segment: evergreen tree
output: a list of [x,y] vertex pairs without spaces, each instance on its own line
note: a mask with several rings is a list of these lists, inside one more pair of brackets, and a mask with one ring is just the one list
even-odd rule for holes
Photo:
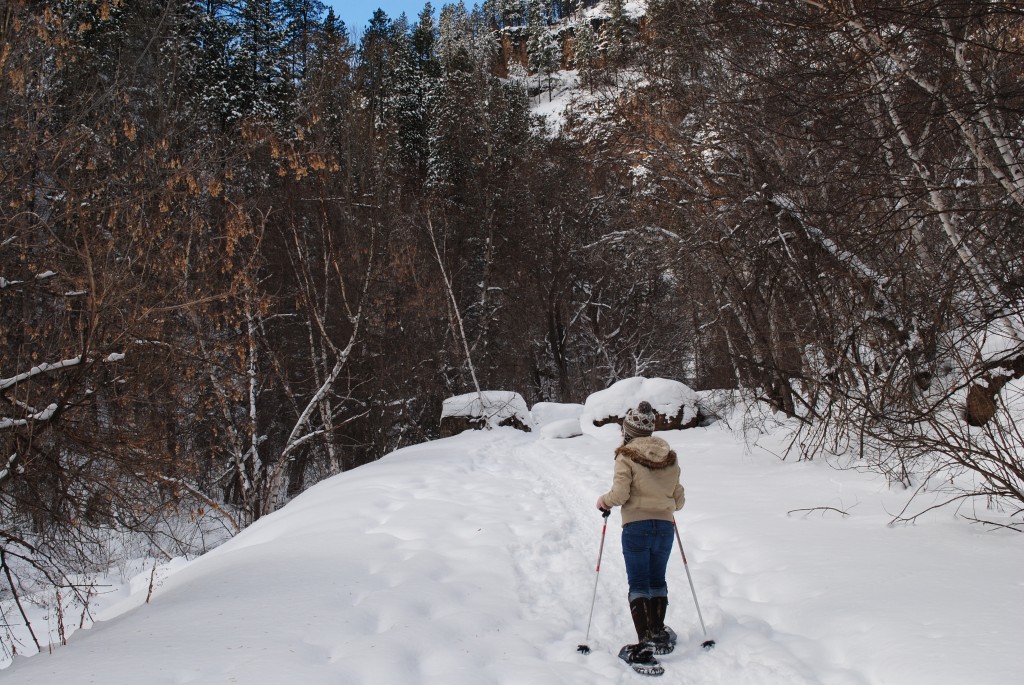
[[549,24],[550,14],[550,7],[549,0],[525,0],[524,9],[526,22],[529,27]]
[[312,54],[315,43],[315,35],[322,25],[320,20],[327,7],[319,0],[281,0],[281,9],[283,21],[283,36],[287,75],[289,79],[300,82],[304,79]]
[[384,67],[383,79],[385,94],[382,106],[382,128],[388,131],[389,142],[397,151],[396,174],[420,179],[425,171],[427,152],[427,139],[425,103],[425,93],[429,82],[422,69],[431,67],[432,55],[420,53],[414,42],[416,36],[407,32],[407,21],[404,14],[392,26],[393,36],[390,58]]
[[333,8],[329,8],[323,20],[319,31],[315,34],[311,62],[318,65],[335,64],[343,75],[343,80],[347,81],[351,76],[351,64],[355,51],[347,25],[335,13]]
[[625,60],[630,42],[633,37],[633,25],[626,13],[624,0],[608,0],[608,6],[609,18],[605,25],[603,33],[605,52],[610,63],[617,67],[621,67]]
[[549,100],[551,96],[551,75],[559,68],[561,60],[561,48],[556,35],[548,28],[546,20],[548,16],[545,0],[529,0],[529,17],[527,49],[528,66],[537,76],[539,90],[542,77],[547,77],[548,82]]
[[523,0],[498,0],[498,12],[503,26],[508,27],[522,26],[525,22],[525,13]]
[[469,18],[470,39],[469,37],[470,50],[475,70],[480,78],[497,73],[499,68],[498,63],[501,57],[501,40],[492,18],[478,6],[475,6]]
[[351,42],[345,23],[336,16],[333,9],[329,9],[320,29],[313,37],[313,45],[303,87],[304,106],[310,116],[323,122],[324,137],[332,142],[329,149],[340,153],[350,133],[348,112],[351,104],[353,86],[351,64],[355,50]]
[[440,17],[437,55],[442,67],[442,74],[431,86],[428,108],[430,122],[428,178],[428,187],[447,202],[461,206],[465,204],[469,187],[480,181],[478,174],[490,144],[486,111],[492,77],[488,60],[494,57],[493,32],[481,29],[482,15],[476,12],[471,20],[462,4],[444,6]]
[[598,56],[597,36],[589,21],[585,21],[576,28],[574,39],[574,51],[573,62],[580,75],[581,82],[590,89],[593,89],[596,68]]
[[517,69],[511,69],[507,79],[490,78],[490,93],[487,99],[492,141],[490,160],[493,175],[498,178],[507,178],[512,174],[515,167],[523,160],[531,135],[531,119],[526,74],[522,66],[516,63]]
[[285,17],[280,0],[245,0],[238,18],[238,45],[233,66],[233,74],[240,91],[239,112],[272,121],[283,121],[288,117],[294,96],[294,84],[288,79],[288,61],[285,45]]
[[378,9],[373,14],[360,40],[359,55],[359,88],[367,99],[369,107],[369,113],[374,126],[378,126],[383,110],[383,104],[387,94],[385,77],[389,61],[394,51],[394,39],[393,22],[382,9]]
[[579,4],[578,0],[552,0],[551,3],[552,13],[555,18],[564,19],[570,16],[578,8]]
[[432,4],[428,1],[418,16],[418,21],[413,29],[411,39],[413,55],[416,61],[417,68],[423,78],[431,79],[437,77],[440,72],[440,65],[436,57],[437,29],[434,19]]
[[198,58],[187,63],[185,77],[190,86],[192,106],[214,118],[222,131],[241,118],[239,84],[233,77],[233,64],[237,46],[237,26],[220,13],[204,11],[197,20],[195,39],[199,52]]
[[469,17],[464,4],[460,2],[456,4],[448,4],[442,8],[439,19],[439,31],[437,45],[437,56],[443,71],[447,73],[460,72],[470,73],[475,68],[471,55],[471,40],[472,34],[470,26]]

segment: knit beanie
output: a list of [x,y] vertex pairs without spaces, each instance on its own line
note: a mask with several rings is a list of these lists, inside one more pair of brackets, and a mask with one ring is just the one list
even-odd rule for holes
[[622,424],[625,435],[631,438],[651,436],[655,429],[656,415],[651,405],[646,401],[641,401],[637,408],[628,410]]

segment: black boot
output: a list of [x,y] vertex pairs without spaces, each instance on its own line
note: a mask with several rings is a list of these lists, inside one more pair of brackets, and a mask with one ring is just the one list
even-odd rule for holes
[[618,655],[637,672],[644,675],[658,676],[663,674],[664,670],[654,657],[650,640],[651,636],[650,629],[652,617],[652,611],[651,600],[647,598],[638,598],[630,601],[630,610],[638,637],[637,644],[623,646]]
[[650,645],[654,654],[663,655],[671,653],[674,649],[677,637],[674,631],[665,625],[664,620],[668,604],[667,597],[656,597],[651,599],[650,633]]
[[637,633],[639,643],[642,643],[649,639],[652,620],[652,610],[651,599],[642,597],[630,601],[630,609],[635,629]]

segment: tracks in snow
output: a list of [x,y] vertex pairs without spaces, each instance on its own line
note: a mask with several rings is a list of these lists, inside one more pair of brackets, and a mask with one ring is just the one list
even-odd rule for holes
[[[613,445],[584,437],[568,440],[535,440],[500,445],[492,457],[504,461],[502,470],[522,480],[521,500],[509,516],[515,539],[511,555],[515,566],[516,590],[528,621],[539,624],[538,632],[544,636],[543,655],[549,662],[575,665],[579,683],[633,683],[646,680],[625,668],[616,656],[621,645],[635,638],[627,604],[627,583],[621,552],[619,513],[615,512],[609,520],[590,636],[585,638],[603,521],[593,503],[611,482]],[[796,654],[814,647],[800,637],[780,634],[762,621],[750,617],[722,614],[719,588],[743,585],[743,577],[716,564],[699,571],[691,548],[696,540],[713,548],[713,542],[689,539],[690,562],[709,631],[720,647],[707,654],[698,646],[704,640],[678,553],[670,561],[668,576],[672,601],[667,619],[680,635],[676,653],[660,658],[667,672],[657,681],[664,684],[807,685],[822,683]],[[838,673],[836,683],[859,685],[864,681]],[[580,655],[575,648],[586,640],[593,653]]]

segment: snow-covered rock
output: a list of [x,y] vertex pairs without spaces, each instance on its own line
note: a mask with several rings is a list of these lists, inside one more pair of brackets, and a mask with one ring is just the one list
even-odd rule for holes
[[540,429],[540,437],[548,439],[566,439],[576,437],[582,435],[582,429],[578,418],[553,421],[543,425]]
[[658,415],[659,430],[668,430],[695,426],[700,419],[696,392],[682,382],[661,378],[634,377],[619,381],[608,388],[590,395],[586,400],[580,420],[582,431],[586,434],[611,438],[618,436],[620,423],[627,411],[645,400],[650,403]]
[[540,437],[548,439],[565,439],[582,435],[579,419],[584,409],[584,405],[571,403],[564,404],[545,402],[539,402],[534,405],[531,412],[535,424],[540,427]]
[[480,393],[473,392],[449,398],[443,401],[441,417],[442,434],[451,435],[472,428],[477,429],[485,427],[509,426],[530,432],[534,424],[530,411],[524,399],[519,393],[510,391],[484,391]]
[[568,403],[564,404],[548,402],[538,402],[532,406],[531,413],[534,423],[539,426],[553,422],[571,419],[578,420],[584,409],[584,405],[580,404]]

